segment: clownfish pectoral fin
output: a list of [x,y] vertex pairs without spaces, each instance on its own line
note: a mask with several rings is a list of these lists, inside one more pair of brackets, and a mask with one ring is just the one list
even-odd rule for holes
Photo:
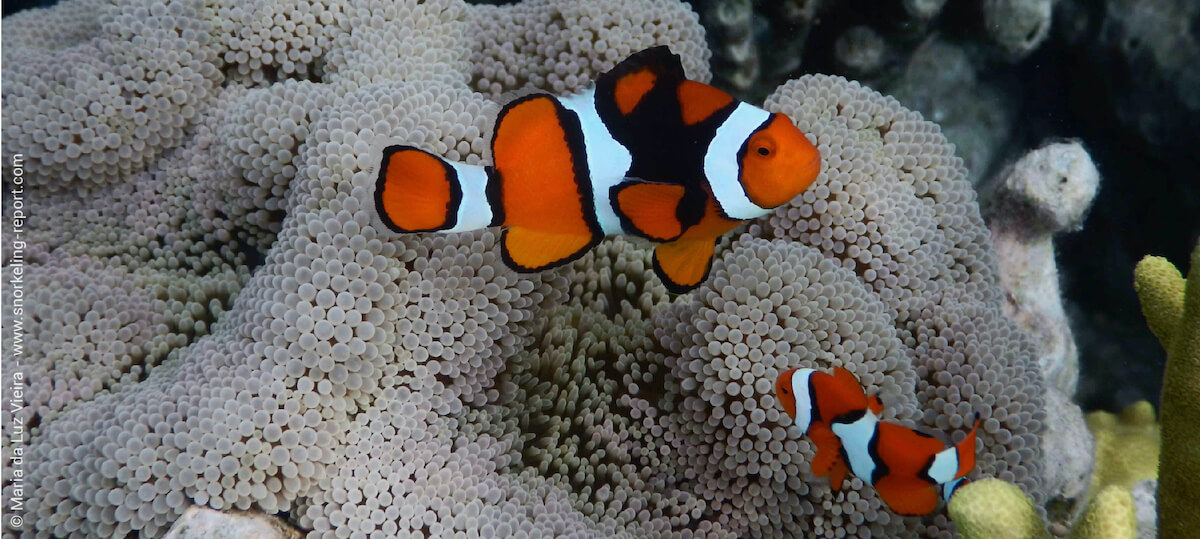
[[405,233],[444,230],[454,227],[460,202],[463,195],[455,168],[442,158],[428,152],[410,146],[397,145],[384,148],[374,195],[377,213],[385,226],[395,232]]
[[874,483],[874,489],[890,510],[900,515],[911,516],[923,515],[931,513],[937,508],[938,498],[938,492],[934,486],[926,485],[915,485],[909,482],[889,476],[885,476]]
[[611,187],[610,196],[614,209],[624,228],[634,233],[655,241],[666,242],[676,240],[683,233],[683,226],[678,217],[677,211],[686,191],[682,185],[655,183],[631,179]]
[[[846,465],[840,450],[840,441],[829,427],[822,423],[813,423],[807,434],[816,448],[815,455],[811,463],[812,472],[817,478],[831,475],[836,467],[840,466],[845,469]],[[840,481],[835,485],[835,490],[840,487]]]
[[667,46],[656,46],[635,53],[608,71],[597,77],[597,85],[602,95],[611,95],[622,115],[629,115],[643,99],[656,85],[665,83],[672,85],[686,78],[680,57],[672,52]]
[[653,256],[653,269],[670,292],[680,294],[695,289],[707,278],[711,268],[716,242],[716,238],[701,238],[699,239],[684,239],[661,244],[655,248]]
[[601,237],[566,233],[556,233],[519,227],[510,227],[504,231],[501,241],[502,257],[509,266],[520,272],[535,272],[560,266],[577,259],[598,243]]

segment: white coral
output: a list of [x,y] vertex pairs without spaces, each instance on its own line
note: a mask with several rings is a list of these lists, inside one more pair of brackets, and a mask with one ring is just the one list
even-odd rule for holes
[[1062,304],[1053,238],[1055,234],[1079,229],[1100,186],[1099,173],[1087,151],[1077,141],[1051,143],[1030,152],[1011,165],[984,189],[992,244],[999,256],[1000,282],[1007,295],[1003,311],[1034,338],[1042,373],[1048,384],[1068,395],[1075,393],[1079,370],[1078,354],[1067,317]]

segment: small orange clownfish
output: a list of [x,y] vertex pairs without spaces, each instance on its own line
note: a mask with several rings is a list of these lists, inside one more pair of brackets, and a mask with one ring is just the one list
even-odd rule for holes
[[502,107],[491,142],[493,166],[457,164],[411,146],[390,146],[384,149],[375,190],[376,209],[382,223],[394,232],[459,232],[504,225],[501,243],[503,260],[517,271],[535,272],[563,265],[580,257],[607,235],[632,234],[657,242],[653,259],[654,270],[671,292],[681,293],[695,288],[707,278],[717,239],[745,221],[761,217],[795,197],[814,181],[820,169],[819,152],[785,115],[769,112],[734,99],[722,90],[686,79],[680,58],[663,45],[638,52],[597,78],[593,86],[578,94],[562,97],[541,93],[523,96]]
[[800,430],[810,437],[818,449],[811,466],[816,477],[829,476],[834,491],[840,490],[847,471],[869,483],[893,512],[903,515],[924,515],[936,510],[939,492],[947,502],[975,464],[975,443],[979,420],[976,416],[974,427],[963,441],[949,448],[936,438],[902,425],[878,419],[883,407],[877,396],[867,396],[855,376],[844,368],[836,367],[832,375],[812,369],[794,368],[783,372],[776,381],[776,393],[786,412]]

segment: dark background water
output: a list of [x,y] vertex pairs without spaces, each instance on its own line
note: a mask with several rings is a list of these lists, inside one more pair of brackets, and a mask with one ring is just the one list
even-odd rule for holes
[[[1087,409],[1117,409],[1141,397],[1157,402],[1165,353],[1146,327],[1132,285],[1132,268],[1144,254],[1161,255],[1183,269],[1200,233],[1200,44],[1200,2],[1193,0],[1058,0],[1049,19],[1033,26],[1030,35],[1046,34],[1034,47],[1014,52],[996,37],[1004,19],[988,19],[980,1],[951,1],[929,19],[914,15],[901,0],[691,1],[708,30],[716,85],[755,103],[784,81],[811,72],[842,74],[897,97],[905,104],[938,119],[973,168],[973,180],[985,182],[1022,153],[1057,138],[1076,138],[1088,149],[1104,178],[1083,230],[1059,237],[1057,243],[1064,295],[1080,351],[1081,377],[1077,400]],[[3,14],[54,4],[47,0],[3,1]],[[727,53],[738,43],[749,43],[750,58],[735,58]],[[922,73],[919,62],[933,64],[935,73]],[[738,13],[745,16],[733,21],[722,13]],[[1050,1],[1030,0],[1028,6]]]
[[12,0],[8,1],[0,2],[0,7],[4,16],[26,9],[37,7],[47,7],[57,2],[54,0]]

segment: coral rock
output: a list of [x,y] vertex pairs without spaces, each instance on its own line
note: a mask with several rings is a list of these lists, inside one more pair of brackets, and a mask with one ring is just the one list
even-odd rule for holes
[[1047,427],[1042,439],[1042,449],[1045,456],[1045,481],[1050,499],[1047,505],[1050,520],[1056,524],[1068,524],[1076,518],[1084,506],[1092,477],[1095,445],[1093,436],[1088,429],[1081,409],[1066,396],[1053,387],[1048,387],[1045,400],[1047,412]]
[[908,14],[918,19],[926,20],[931,19],[939,13],[940,13],[947,0],[903,0],[902,4]]
[[298,539],[302,536],[299,531],[276,518],[260,514],[214,511],[204,507],[194,506],[186,510],[166,534],[163,539]]
[[1137,535],[1139,539],[1153,539],[1157,537],[1157,524],[1156,493],[1158,485],[1157,479],[1148,479],[1137,483],[1132,490],[1133,501],[1136,510],[1137,524]]
[[1068,395],[1074,394],[1078,379],[1078,352],[1062,302],[1052,236],[1058,232],[1078,229],[1099,187],[1099,173],[1085,149],[1077,142],[1051,143],[1028,153],[992,182],[981,189],[985,194],[985,212],[992,234],[991,238],[1000,260],[1000,281],[1007,293],[1005,313],[1033,336],[1043,374],[1048,384]]
[[1200,128],[1200,61],[1200,29],[1195,22],[1200,15],[1200,3],[1184,0],[1112,0],[1103,3],[1103,20],[1095,43],[1089,44],[1088,50],[1104,73],[1122,72],[1126,76],[1098,78],[1109,85],[1105,92],[1113,96],[1112,108],[1123,125],[1146,142],[1144,146],[1160,155],[1169,157],[1195,146]]
[[1044,41],[1050,30],[1053,4],[1052,0],[984,0],[983,5],[984,25],[993,41],[1013,59],[1018,59],[1030,53]]
[[834,47],[834,55],[840,67],[856,77],[870,76],[881,67],[886,53],[886,44],[883,38],[873,29],[867,26],[855,26],[845,31],[836,41]]
[[999,88],[978,80],[979,69],[967,48],[932,35],[913,51],[901,76],[884,87],[906,106],[919,111],[928,119],[938,123],[946,137],[955,145],[955,153],[965,161],[970,182],[977,183],[985,177],[1011,130],[1016,112],[1015,100]]
[[760,76],[760,57],[758,45],[755,41],[755,24],[752,1],[746,0],[720,0],[702,4],[702,18],[708,31],[713,33],[712,39],[721,45],[714,56],[714,64],[716,72],[717,82],[734,90],[745,92]]

